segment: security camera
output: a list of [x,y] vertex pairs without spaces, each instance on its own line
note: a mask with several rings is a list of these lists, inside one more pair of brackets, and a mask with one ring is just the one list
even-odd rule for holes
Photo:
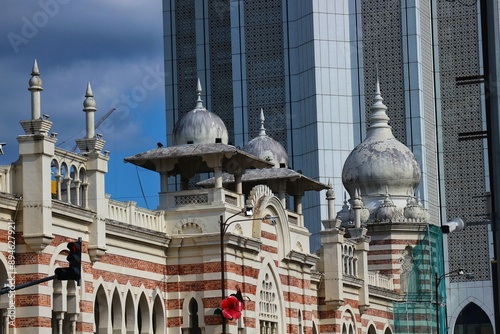
[[455,231],[459,231],[463,230],[466,226],[465,222],[460,218],[454,218],[442,224],[441,228],[443,233],[450,233]]

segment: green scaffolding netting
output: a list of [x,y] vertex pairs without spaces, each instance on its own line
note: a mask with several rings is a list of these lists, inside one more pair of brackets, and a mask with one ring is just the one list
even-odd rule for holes
[[[403,292],[406,292],[406,296],[403,302],[394,302],[394,327],[395,333],[401,334],[406,333],[436,333],[438,329],[436,325],[439,317],[440,328],[440,333],[445,333],[444,329],[446,325],[445,312],[445,283],[442,279],[440,284],[436,284],[444,272],[444,267],[442,251],[443,247],[442,243],[443,241],[441,229],[433,225],[429,225],[423,232],[417,245],[407,251],[403,260],[403,268],[401,278],[401,287]],[[436,303],[436,298],[438,298],[439,303]]]

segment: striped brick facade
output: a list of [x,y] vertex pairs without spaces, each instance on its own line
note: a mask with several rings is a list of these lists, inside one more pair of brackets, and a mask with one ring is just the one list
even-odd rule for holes
[[[401,254],[407,246],[417,244],[421,226],[404,224],[359,228],[340,227],[330,212],[321,235],[322,247],[318,254],[310,253],[309,234],[302,213],[285,209],[285,198],[276,196],[271,188],[272,181],[255,186],[247,194],[218,187],[161,194],[162,210],[138,209],[133,202],[125,203],[111,200],[105,193],[104,182],[109,156],[101,151],[104,144],[99,138],[82,138],[78,144],[83,152],[76,154],[55,147],[56,139],[49,134],[52,122],[32,116],[32,120],[20,121],[25,131],[19,138],[20,162],[0,168],[0,280],[13,286],[52,276],[57,268],[67,266],[67,243],[82,238],[82,276],[80,282],[51,280],[0,296],[0,333],[221,333],[223,320],[216,312],[223,297],[242,289],[245,307],[240,319],[227,322],[226,333],[307,334],[320,333],[393,334],[392,302],[401,300],[399,276]],[[221,224],[228,227],[222,239],[225,268],[225,287],[221,278]],[[89,85],[84,106],[86,112],[96,111]],[[33,84],[30,88],[37,108],[41,87]],[[246,217],[241,213],[246,202],[253,205],[253,215]],[[37,83],[38,69],[35,62],[32,82]]]

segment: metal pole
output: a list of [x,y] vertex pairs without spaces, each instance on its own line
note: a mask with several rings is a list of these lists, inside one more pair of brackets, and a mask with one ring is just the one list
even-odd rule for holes
[[437,272],[435,274],[435,294],[436,312],[436,327],[437,329],[436,333],[439,334],[440,334],[439,312],[439,294],[438,289],[440,281],[439,280]]
[[480,1],[483,60],[485,87],[485,94],[486,120],[488,136],[488,147],[489,161],[490,183],[491,205],[492,209],[491,216],[493,237],[494,259],[492,263],[492,269],[493,273],[492,278],[494,306],[495,326],[495,332],[499,333],[500,319],[500,290],[498,287],[498,283],[500,267],[497,262],[500,258],[500,217],[499,213],[500,207],[500,175],[498,175],[497,169],[500,164],[500,133],[498,129],[500,122],[499,109],[500,99],[498,91],[499,79],[499,74],[498,63],[500,60],[500,43],[498,42],[499,32],[498,1],[492,1],[482,0]]
[[[219,219],[220,227],[220,248],[221,276],[221,293],[222,299],[220,300],[225,300],[225,268],[224,247],[224,237],[225,233],[224,228],[225,223],[224,225],[223,215],[220,215],[220,221]],[[225,321],[224,317],[222,317],[222,334],[226,334],[226,330]]]
[[0,295],[8,293],[10,291],[18,290],[35,285],[52,280],[56,279],[58,275],[53,275],[44,278],[29,282],[21,284],[11,288],[12,287],[6,286],[8,287],[2,287],[0,291]]

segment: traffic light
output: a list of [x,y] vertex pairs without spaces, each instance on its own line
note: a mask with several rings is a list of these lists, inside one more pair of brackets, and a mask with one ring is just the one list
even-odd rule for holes
[[55,271],[58,280],[76,280],[79,286],[81,275],[81,254],[82,244],[81,240],[74,242],[69,242],[67,246],[69,253],[67,257],[67,260],[69,264],[69,267],[61,268],[57,268]]

